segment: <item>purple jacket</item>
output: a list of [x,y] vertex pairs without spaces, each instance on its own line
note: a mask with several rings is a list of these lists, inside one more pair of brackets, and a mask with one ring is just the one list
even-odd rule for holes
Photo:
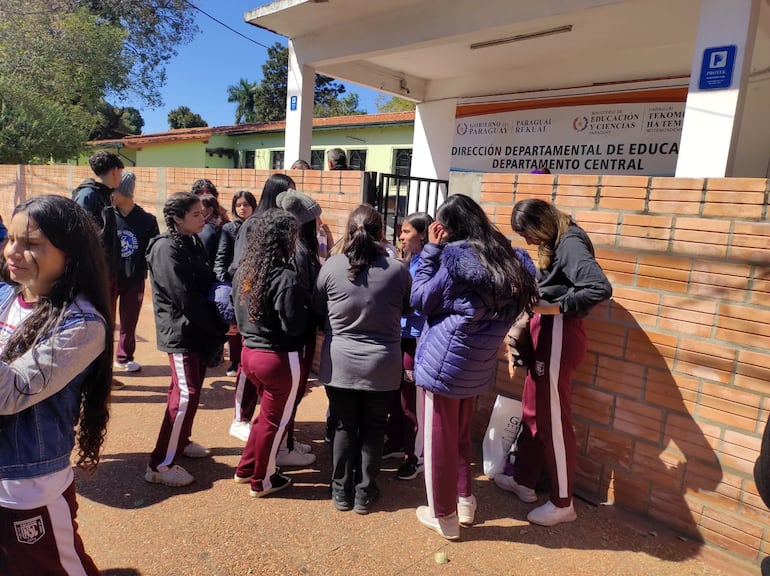
[[475,251],[466,240],[443,245],[426,244],[421,253],[419,265],[414,276],[411,297],[411,305],[427,318],[417,349],[415,367],[415,383],[433,393],[456,398],[472,397],[481,393],[493,383],[499,347],[518,312],[518,306],[512,294],[495,294],[491,274],[483,265]]

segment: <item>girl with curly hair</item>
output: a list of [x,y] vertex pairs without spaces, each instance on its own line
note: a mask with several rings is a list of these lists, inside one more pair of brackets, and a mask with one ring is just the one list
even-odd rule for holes
[[233,298],[237,323],[244,340],[241,363],[247,378],[261,391],[262,397],[259,418],[251,427],[247,442],[233,479],[238,483],[250,483],[250,496],[258,498],[280,491],[291,485],[291,479],[276,470],[276,458],[287,423],[291,417],[301,378],[301,352],[308,321],[309,294],[306,287],[300,282],[291,262],[297,237],[298,224],[294,216],[277,207],[260,214],[248,238],[247,248],[234,279]]
[[98,464],[106,430],[112,374],[113,329],[104,257],[98,247],[99,235],[89,215],[73,201],[59,196],[39,196],[16,206],[8,230],[8,241],[4,249],[5,270],[12,283],[0,283],[0,574],[28,574],[79,573],[96,575],[100,573],[86,552],[77,530],[75,486],[70,456],[77,439],[77,466],[91,470]]
[[163,214],[168,231],[154,238],[148,247],[147,260],[150,273],[158,348],[168,354],[171,371],[171,384],[168,391],[167,405],[160,431],[145,474],[145,481],[170,486],[185,486],[195,480],[184,468],[176,464],[177,457],[199,458],[210,455],[210,450],[189,439],[199,402],[207,365],[222,344],[227,327],[220,319],[215,304],[208,298],[215,278],[208,264],[205,250],[197,234],[203,229],[205,222],[204,211],[200,198],[189,192],[179,192],[170,196],[164,205]]

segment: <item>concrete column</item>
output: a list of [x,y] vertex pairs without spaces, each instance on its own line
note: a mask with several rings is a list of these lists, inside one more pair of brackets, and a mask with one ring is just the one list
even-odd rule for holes
[[698,33],[696,40],[676,171],[676,177],[718,177],[731,176],[753,50],[759,14],[760,0],[702,0]]
[[287,88],[286,119],[285,139],[284,169],[289,169],[298,158],[310,162],[314,97],[315,70],[304,64],[300,56],[295,52],[293,44],[290,39],[288,44],[289,52]]
[[[416,108],[410,176],[415,177],[448,180],[450,171],[451,157],[451,150],[454,134],[457,99],[451,99],[419,103]],[[410,194],[409,211],[425,210],[425,206],[416,206],[416,194]],[[440,197],[438,200],[439,204],[446,198]],[[433,198],[429,198],[429,204],[433,205]]]

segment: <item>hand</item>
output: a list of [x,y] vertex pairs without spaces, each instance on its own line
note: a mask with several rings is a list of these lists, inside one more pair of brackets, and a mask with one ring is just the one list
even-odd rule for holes
[[545,300],[540,299],[538,303],[533,307],[533,311],[542,315],[557,315],[561,313],[561,307],[559,303],[551,303]]
[[447,234],[445,228],[438,222],[436,221],[429,225],[428,236],[429,242],[437,244],[441,243]]

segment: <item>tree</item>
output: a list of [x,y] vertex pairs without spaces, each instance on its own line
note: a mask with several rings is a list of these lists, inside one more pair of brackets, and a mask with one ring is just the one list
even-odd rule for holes
[[198,114],[191,111],[189,107],[185,106],[182,106],[170,111],[168,115],[168,122],[171,129],[202,127],[208,126],[205,120]]
[[[253,121],[258,122],[276,121],[285,119],[286,109],[288,66],[288,48],[277,42],[267,50],[267,58],[262,67],[263,78],[260,84],[255,89]],[[346,89],[341,83],[329,77],[316,74],[314,92],[314,116],[326,116],[360,114],[364,112],[358,109],[358,98],[357,94],[351,94],[340,100]]]
[[119,107],[102,100],[97,107],[97,112],[99,116],[98,125],[91,133],[89,137],[90,140],[97,140],[121,138],[127,135],[136,135],[141,133],[141,130],[145,123],[140,113],[136,108],[130,107]]
[[389,97],[384,94],[381,94],[376,97],[375,102],[378,112],[383,113],[409,111],[415,110],[416,106],[415,102],[397,97]]
[[160,105],[160,88],[165,81],[165,63],[176,53],[174,47],[191,39],[197,31],[193,9],[182,0],[5,0],[0,0],[0,163],[37,162],[71,158],[83,149],[86,141],[104,122],[102,103],[106,95],[120,99],[133,92],[150,105]]
[[250,82],[242,77],[237,85],[232,85],[228,87],[228,102],[237,104],[235,116],[235,123],[240,124],[243,122],[250,123],[255,121],[255,103],[256,93],[258,86],[256,82]]

